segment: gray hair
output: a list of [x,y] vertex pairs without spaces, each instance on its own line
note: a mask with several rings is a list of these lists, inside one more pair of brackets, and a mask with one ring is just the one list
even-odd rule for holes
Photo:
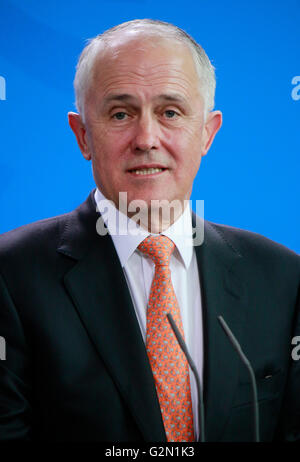
[[98,54],[102,46],[108,45],[110,40],[119,32],[128,30],[141,31],[147,36],[151,35],[176,40],[188,46],[191,52],[199,79],[200,89],[204,102],[204,116],[214,108],[214,101],[216,82],[214,66],[211,63],[203,48],[186,32],[180,28],[172,24],[158,20],[146,19],[129,21],[113,27],[107,30],[93,38],[88,40],[88,43],[81,53],[77,64],[74,82],[75,96],[76,98],[75,105],[84,122],[84,107],[85,95],[93,75],[92,71]]

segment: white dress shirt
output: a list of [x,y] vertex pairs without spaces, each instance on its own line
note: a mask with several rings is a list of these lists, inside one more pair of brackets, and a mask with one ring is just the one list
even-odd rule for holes
[[[192,233],[191,211],[188,205],[179,219],[165,231],[161,233],[171,239],[176,244],[170,260],[171,279],[180,309],[185,339],[189,352],[196,366],[203,388],[203,332],[200,284],[195,248],[191,245]],[[96,189],[95,200],[99,210],[111,236],[128,284],[136,315],[144,341],[146,337],[146,325],[147,307],[151,285],[154,275],[155,266],[151,258],[139,251],[137,247],[150,233],[138,225],[118,210],[111,201],[106,200],[100,190]],[[196,383],[191,369],[190,372],[191,393],[195,434],[199,438],[198,403]],[[136,235],[127,231],[129,225],[138,230]],[[177,231],[184,228],[184,234]],[[186,240],[190,238],[189,245]]]

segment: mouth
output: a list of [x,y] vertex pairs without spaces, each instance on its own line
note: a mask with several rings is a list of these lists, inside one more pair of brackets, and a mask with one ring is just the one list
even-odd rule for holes
[[150,165],[152,166],[146,165],[141,165],[143,166],[138,166],[134,168],[128,170],[129,173],[134,176],[139,177],[147,177],[151,176],[151,177],[160,175],[164,172],[168,170],[167,168],[160,165]]

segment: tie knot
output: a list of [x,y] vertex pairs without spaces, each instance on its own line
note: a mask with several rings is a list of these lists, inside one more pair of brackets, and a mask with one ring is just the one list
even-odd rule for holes
[[146,254],[152,259],[156,266],[168,266],[171,255],[174,250],[175,245],[171,239],[164,235],[156,236],[150,235],[139,244],[138,249],[142,252]]

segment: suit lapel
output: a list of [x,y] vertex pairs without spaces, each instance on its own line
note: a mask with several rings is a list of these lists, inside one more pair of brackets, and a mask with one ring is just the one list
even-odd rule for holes
[[77,263],[73,267],[65,276],[64,281],[66,289],[69,293],[92,342],[98,353],[106,365],[120,393],[125,401],[145,439],[149,441],[165,441],[165,434],[151,369],[142,337],[123,271],[110,236],[99,236],[96,232],[96,222],[99,218],[93,198],[90,196],[87,202],[74,212],[64,232],[58,251],[76,259]]
[[230,412],[238,382],[239,358],[219,323],[217,316],[222,315],[237,339],[241,341],[245,310],[243,308],[245,296],[244,288],[239,277],[239,273],[243,260],[240,254],[230,245],[226,241],[213,225],[205,222],[204,237],[204,242],[201,246],[195,247],[199,271],[202,297],[204,342],[204,391],[205,421],[206,437],[207,441],[219,441]]

